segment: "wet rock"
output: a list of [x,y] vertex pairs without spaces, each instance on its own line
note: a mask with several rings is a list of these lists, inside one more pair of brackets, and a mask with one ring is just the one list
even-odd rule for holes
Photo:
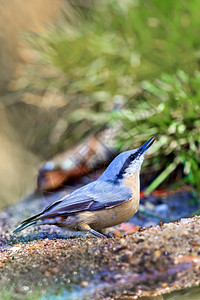
[[[199,235],[200,225],[200,218],[183,219],[176,223],[167,224],[149,215],[139,213],[128,222],[115,227],[107,229],[106,234],[110,234],[114,238],[102,239],[94,238],[90,234],[71,232],[59,228],[55,226],[48,226],[32,227],[16,235],[12,235],[12,230],[24,219],[42,210],[47,204],[46,198],[41,194],[34,194],[22,202],[0,213],[0,288],[12,284],[14,293],[23,297],[32,292],[37,291],[40,286],[41,294],[46,295],[41,299],[57,299],[58,289],[63,297],[71,299],[121,299],[118,297],[129,297],[154,296],[189,286],[197,285],[200,281],[200,239]],[[55,200],[67,191],[61,189],[58,193],[50,195]],[[158,206],[163,206],[159,214],[165,213],[166,204],[164,199]],[[155,226],[156,222],[160,222],[160,226]],[[148,211],[154,207],[150,204]],[[154,227],[146,228],[153,223]],[[142,228],[135,224],[142,224]]]
[[[2,244],[0,260],[1,266],[0,270],[1,286],[8,285],[11,281],[15,288],[15,292],[23,296],[29,292],[37,289],[39,284],[43,292],[54,289],[56,290],[59,285],[63,286],[62,291],[63,297],[67,295],[72,299],[78,295],[78,299],[119,299],[123,297],[155,296],[167,292],[185,287],[195,285],[200,282],[200,256],[199,251],[200,239],[199,235],[200,223],[200,216],[175,223],[171,223],[138,231],[133,234],[124,235],[123,238],[109,238],[104,240],[88,236],[68,238],[66,233],[50,236],[46,233],[43,238],[39,237],[36,228],[30,229],[14,239],[11,235],[7,235],[7,240]],[[52,299],[48,291],[49,298],[43,297],[43,299]],[[26,232],[29,232],[27,240]]]

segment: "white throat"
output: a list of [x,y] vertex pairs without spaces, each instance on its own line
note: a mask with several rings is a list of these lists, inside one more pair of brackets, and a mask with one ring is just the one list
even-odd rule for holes
[[140,172],[141,166],[143,162],[144,158],[144,155],[143,155],[138,159],[134,160],[125,171],[124,176],[125,178],[127,175],[130,176],[135,173],[138,172]]

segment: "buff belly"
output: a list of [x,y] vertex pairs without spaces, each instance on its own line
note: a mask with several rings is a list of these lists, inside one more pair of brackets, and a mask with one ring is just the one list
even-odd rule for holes
[[122,204],[114,207],[112,208],[102,210],[91,212],[88,211],[80,213],[77,216],[77,220],[78,224],[87,224],[93,229],[98,230],[96,231],[101,230],[108,227],[114,226],[126,221],[132,217],[137,211],[138,209],[139,201],[133,201],[133,199],[129,199],[129,200]]

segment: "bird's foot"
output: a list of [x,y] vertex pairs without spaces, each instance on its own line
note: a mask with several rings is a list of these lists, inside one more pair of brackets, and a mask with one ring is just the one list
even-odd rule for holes
[[87,231],[96,236],[102,238],[107,238],[105,235],[91,228],[88,224],[84,223],[80,224],[79,225],[79,230],[86,231]]

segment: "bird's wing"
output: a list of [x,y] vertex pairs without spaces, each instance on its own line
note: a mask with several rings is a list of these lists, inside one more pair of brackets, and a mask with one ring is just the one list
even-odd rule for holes
[[129,189],[124,188],[116,188],[111,185],[106,185],[101,183],[91,187],[89,185],[78,190],[74,192],[68,196],[54,203],[50,206],[45,209],[40,217],[44,217],[65,216],[69,215],[73,213],[89,210],[87,211],[94,211],[103,209],[107,209],[123,203],[131,198],[131,193]]

